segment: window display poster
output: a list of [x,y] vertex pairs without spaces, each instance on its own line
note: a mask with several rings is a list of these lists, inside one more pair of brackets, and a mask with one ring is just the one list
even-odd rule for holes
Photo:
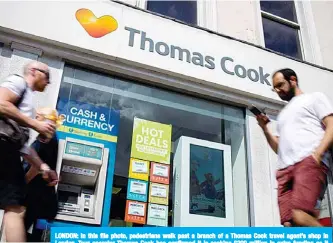
[[132,158],[130,159],[129,178],[148,181],[149,175],[149,161],[146,161]]
[[145,224],[146,222],[146,208],[147,204],[145,203],[135,201],[127,200],[126,202],[125,221],[139,224]]
[[120,118],[120,114],[119,111],[100,106],[95,106],[95,105],[72,100],[63,99],[59,99],[57,107],[59,114],[64,116],[64,121],[62,125],[58,130],[59,131],[79,136],[86,138],[90,138],[112,142],[117,142],[117,138]]
[[225,199],[225,193],[223,157],[223,151],[217,149],[190,144],[190,200],[189,205],[191,215],[192,214],[203,215],[226,218]]
[[152,162],[151,164],[150,181],[153,182],[164,184],[169,184],[170,165],[163,164],[157,163]]
[[161,163],[170,164],[171,138],[172,126],[164,124],[141,119],[135,117],[134,120],[131,153],[131,157],[144,160],[157,162]]
[[147,202],[148,186],[148,182],[146,181],[130,179],[128,181],[127,195],[127,199],[135,201],[138,201]]
[[165,228],[168,224],[168,206],[164,205],[153,204],[149,203],[148,205],[148,209],[147,224],[150,225],[161,226],[165,226]]
[[169,185],[153,183],[150,183],[149,196],[149,202],[152,203],[167,205],[168,205],[169,186]]

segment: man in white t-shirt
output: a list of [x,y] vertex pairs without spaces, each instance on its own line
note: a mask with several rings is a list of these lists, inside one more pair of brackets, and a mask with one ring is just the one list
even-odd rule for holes
[[[6,240],[9,242],[25,242],[24,218],[25,182],[25,177],[23,168],[20,157],[23,154],[31,159],[32,165],[39,169],[43,174],[47,178],[51,171],[47,165],[41,161],[35,151],[31,149],[26,145],[20,150],[14,147],[9,141],[0,140],[0,209],[5,209],[4,218],[4,225]],[[11,75],[2,82],[0,88],[0,116],[12,119],[27,130],[31,128],[35,130],[41,134],[46,136],[53,133],[56,128],[52,125],[35,119],[33,97],[34,91],[43,92],[49,83],[49,73],[48,66],[42,63],[33,61],[24,67],[24,73],[23,77],[16,75]]]
[[257,116],[258,123],[262,128],[267,140],[271,147],[278,155],[278,169],[277,173],[278,189],[278,201],[280,212],[281,224],[285,226],[321,226],[315,217],[316,213],[315,207],[324,187],[325,189],[328,167],[332,156],[329,152],[333,142],[333,109],[329,101],[324,94],[319,92],[304,94],[298,86],[298,81],[296,73],[290,69],[281,69],[273,74],[273,85],[275,90],[281,99],[289,102],[280,113],[277,120],[277,134],[273,135],[267,126],[269,121],[268,117],[264,114]]

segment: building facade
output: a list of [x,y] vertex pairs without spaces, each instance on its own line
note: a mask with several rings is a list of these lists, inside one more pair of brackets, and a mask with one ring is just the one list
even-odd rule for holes
[[[117,132],[110,135],[117,137],[115,144],[109,147],[110,157],[105,173],[104,189],[101,203],[96,206],[100,212],[101,218],[97,225],[107,226],[126,225],[123,221],[126,208],[126,193],[134,117],[172,125],[172,136],[171,167],[178,139],[184,136],[230,147],[230,171],[221,173],[230,173],[232,188],[227,195],[233,199],[232,220],[234,226],[280,226],[276,195],[277,191],[275,172],[276,155],[269,147],[261,130],[248,107],[253,104],[262,109],[271,117],[274,131],[276,116],[285,104],[272,90],[271,73],[280,68],[288,67],[294,69],[298,75],[301,89],[307,92],[323,92],[333,102],[332,87],[333,72],[332,45],[333,35],[325,26],[333,21],[333,2],[315,1],[288,1],[284,2],[254,1],[193,1],[187,2],[167,1],[127,0],[122,2],[114,1],[67,2],[0,2],[0,80],[13,73],[20,73],[24,64],[31,60],[39,60],[48,64],[51,71],[51,83],[45,93],[36,95],[37,106],[50,106],[62,111],[72,110],[78,113],[78,107],[84,110],[87,119],[95,109],[104,109],[109,115],[109,122],[118,115]],[[169,226],[174,225],[175,212],[172,207],[178,200],[173,192],[176,183],[171,168],[169,195]],[[331,218],[329,194],[327,192],[322,204],[321,218]],[[89,126],[89,122],[73,118],[72,123]],[[72,223],[76,221],[60,219],[59,224]],[[71,106],[73,101],[77,106]]]

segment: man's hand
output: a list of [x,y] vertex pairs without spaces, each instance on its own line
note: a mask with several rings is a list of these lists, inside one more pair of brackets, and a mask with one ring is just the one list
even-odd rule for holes
[[270,121],[267,115],[263,114],[261,114],[256,117],[259,125],[263,130],[267,129],[267,125],[269,122]]
[[59,179],[57,173],[53,170],[50,169],[47,164],[42,164],[40,168],[42,175],[43,179],[48,182],[48,186],[54,186],[58,183]]
[[312,154],[312,156],[316,162],[320,165],[322,160],[322,155],[319,154],[315,152]]
[[35,130],[46,137],[48,137],[54,133],[56,128],[57,127],[53,124],[47,122],[35,120],[34,130]]

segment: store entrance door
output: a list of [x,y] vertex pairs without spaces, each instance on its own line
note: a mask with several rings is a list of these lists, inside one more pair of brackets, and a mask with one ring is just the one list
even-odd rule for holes
[[232,173],[231,156],[231,146],[183,136],[175,143],[175,153],[173,166],[174,191],[173,226],[202,226],[206,227],[223,226],[234,226]]

